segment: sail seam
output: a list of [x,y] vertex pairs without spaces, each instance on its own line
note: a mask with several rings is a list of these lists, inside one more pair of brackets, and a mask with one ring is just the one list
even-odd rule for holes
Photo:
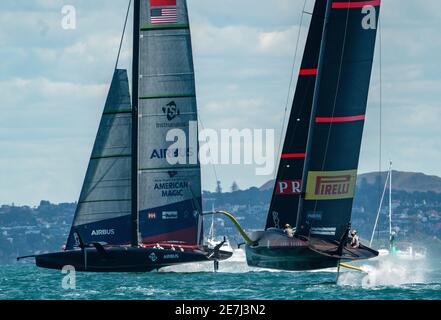
[[140,31],[148,31],[159,30],[178,29],[189,29],[189,25],[187,24],[170,24],[170,25],[152,26],[145,26],[141,27]]
[[172,169],[175,170],[186,170],[197,169],[201,166],[198,165],[194,165],[196,166],[184,166],[165,168],[140,168],[139,171],[171,171]]
[[84,201],[80,201],[79,204],[95,203],[104,202],[124,202],[131,201],[131,199],[117,199],[113,200],[114,199],[110,200],[98,200]]
[[92,157],[90,158],[91,160],[95,160],[111,158],[127,158],[133,156],[130,154],[126,155],[114,155],[108,156]]
[[133,110],[123,110],[121,111],[112,111],[104,112],[103,115],[108,115],[123,114],[128,114],[130,113],[131,115],[132,111]]
[[146,75],[140,75],[143,77],[151,78],[165,76],[175,76],[194,75],[194,72],[183,72],[181,73],[176,73],[162,74]]
[[172,94],[170,95],[164,95],[148,96],[140,97],[141,100],[157,99],[170,98],[193,98],[197,96],[194,94]]

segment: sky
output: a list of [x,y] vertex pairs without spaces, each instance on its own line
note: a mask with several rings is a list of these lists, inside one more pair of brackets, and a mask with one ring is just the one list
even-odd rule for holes
[[[1,0],[0,5],[0,168],[0,204],[36,205],[43,199],[56,203],[77,201],[113,71],[128,0]],[[293,90],[289,88],[297,39],[300,30],[299,51],[294,69],[297,74],[309,22],[309,15],[302,15],[304,0],[188,0],[193,45],[199,115],[205,127],[217,130],[234,128],[274,129],[277,143],[280,138],[286,102],[292,100]],[[441,1],[426,0],[423,7],[419,1],[383,0],[381,16],[381,45],[377,42],[359,172],[378,171],[380,158],[380,101],[382,101],[382,169],[386,170],[389,158],[393,160],[395,169],[441,176],[441,62],[439,58],[441,50]],[[264,184],[273,176],[256,176],[254,165],[219,165],[214,168],[225,191],[236,181],[241,189]],[[63,5],[74,5],[77,18],[75,30],[64,30],[61,26]],[[214,190],[217,181],[212,166],[202,166],[203,190]],[[119,66],[126,69],[131,67],[131,44],[128,36],[125,41]],[[312,10],[314,0],[307,0],[307,12]],[[131,20],[127,32],[131,33]],[[383,93],[380,100],[380,87]]]

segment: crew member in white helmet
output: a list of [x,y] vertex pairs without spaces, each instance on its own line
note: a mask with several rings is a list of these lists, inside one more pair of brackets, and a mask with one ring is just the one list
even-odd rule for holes
[[350,244],[352,248],[359,248],[360,246],[360,242],[359,237],[356,230],[354,230],[351,232],[352,240],[351,238],[351,242]]

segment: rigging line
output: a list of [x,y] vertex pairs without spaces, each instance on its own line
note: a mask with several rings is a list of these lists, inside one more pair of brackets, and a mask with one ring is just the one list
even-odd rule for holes
[[[124,25],[119,47],[116,61],[114,70],[116,70],[117,69],[121,51],[128,19],[129,14],[132,0],[129,0],[129,2]],[[97,182],[90,189],[87,193],[85,197],[86,198],[96,189],[98,185],[106,176],[117,162],[117,159],[112,162],[109,167],[104,173],[101,178],[99,178]],[[78,209],[77,207],[74,217],[74,222],[77,217]],[[84,185],[81,191],[80,198],[82,197],[83,191]],[[89,166],[86,172],[86,178],[89,171]]]
[[[378,194],[380,197],[381,191],[382,169],[382,158],[383,136],[383,101],[382,72],[382,34],[381,19],[380,17],[378,22],[379,26],[379,80],[380,84],[379,93],[380,97],[379,110],[379,165]],[[380,237],[380,231],[378,228],[377,233],[377,239],[381,238]]]
[[121,38],[118,52],[115,66],[115,70],[117,69],[121,52],[122,47],[124,39],[125,32],[127,25],[130,9],[132,0],[129,0],[129,2],[126,15],[125,21]]
[[386,178],[386,180],[379,207],[376,218],[373,230],[371,235],[370,244],[369,246],[372,247],[373,242],[375,234],[376,229],[378,234],[379,232],[379,228],[377,228],[378,224],[379,218],[384,200],[385,195],[387,188],[388,182],[390,178],[390,172],[389,172]]
[[379,109],[380,107],[379,114],[379,176],[380,176],[378,189],[379,187],[379,191],[381,194],[381,187],[382,165],[382,160],[383,130],[383,98],[382,75],[382,35],[381,18],[379,18],[379,74],[379,79],[380,85],[379,92],[380,98]]
[[[212,162],[211,165],[211,166],[213,170],[215,176],[216,182],[217,183],[219,181],[217,171],[215,166]],[[202,121],[201,116],[199,113],[198,118],[199,122],[200,122],[201,127],[205,132],[205,127]],[[208,152],[211,153],[211,148],[208,148]]]
[[[282,130],[279,141],[278,149],[277,168],[279,167],[281,159],[282,158],[278,156],[282,153],[282,141],[284,140],[286,120],[288,111],[288,108],[293,81],[295,75],[294,70],[297,58],[300,39],[305,10],[307,4],[307,0],[305,0],[304,3],[300,19],[299,29],[297,37],[295,49],[293,62],[291,70],[291,74],[287,97],[285,107],[282,125]],[[275,178],[277,179],[278,170],[276,168],[275,173]]]
[[[125,21],[121,38],[116,62],[115,67],[115,71],[117,68],[121,51],[123,42],[129,14],[132,0],[129,0],[129,2],[125,19]],[[100,179],[94,184],[86,195],[86,198],[95,190],[99,183],[103,180],[113,167],[116,163],[119,160],[117,159],[113,161],[109,167],[104,173]],[[124,151],[128,149],[128,145],[123,149]],[[112,122],[112,124],[115,120],[115,118]]]
[[[293,129],[292,136],[292,137],[296,137],[297,133],[298,133],[299,125],[298,120],[301,119],[301,118],[304,113],[306,108],[311,107],[305,103],[306,97],[307,99],[307,94],[305,94],[302,99],[300,105],[303,107],[299,108],[299,109],[295,119],[297,121]],[[281,167],[277,167],[279,171],[277,174],[277,177],[282,176],[284,175],[288,168],[285,166]],[[307,93],[310,89],[312,85],[313,87],[315,83],[315,81],[310,81],[308,80],[306,91]],[[289,128],[289,124],[288,123],[287,129]],[[292,114],[293,112],[295,110],[292,110]],[[289,117],[292,118],[292,116]]]

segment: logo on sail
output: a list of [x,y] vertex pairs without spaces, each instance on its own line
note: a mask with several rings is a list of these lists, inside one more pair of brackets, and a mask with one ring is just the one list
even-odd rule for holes
[[[154,25],[161,24],[173,24],[177,23],[177,0],[150,0],[151,11],[150,18],[150,23]],[[167,8],[161,8],[165,6]]]
[[156,219],[156,213],[152,212],[149,212],[148,214],[148,218],[149,220],[153,220]]
[[185,149],[154,149],[150,155],[150,160],[155,159],[163,159],[172,158],[185,157],[189,157],[193,156],[194,153],[192,148],[189,148]]
[[178,219],[178,212],[176,211],[166,211],[162,212],[162,219],[165,220],[174,220]]
[[113,229],[102,229],[100,230],[92,230],[91,235],[94,236],[98,236],[111,235],[115,235],[115,230]]
[[348,199],[353,198],[355,188],[357,172],[356,170],[351,170],[347,171],[325,172],[308,172],[308,180],[305,200],[331,200]]
[[166,105],[166,106],[162,108],[163,112],[167,117],[167,120],[170,121],[174,120],[176,117],[180,115],[180,111],[175,102],[176,101],[171,101],[171,102]]
[[279,195],[297,195],[301,194],[302,181],[300,180],[295,180],[291,181],[278,181],[277,183],[276,190],[276,194]]
[[163,197],[167,198],[172,197],[184,197],[186,192],[186,191],[190,189],[189,182],[190,181],[181,180],[179,181],[178,181],[155,182],[154,189],[156,191],[160,191],[162,196]]

